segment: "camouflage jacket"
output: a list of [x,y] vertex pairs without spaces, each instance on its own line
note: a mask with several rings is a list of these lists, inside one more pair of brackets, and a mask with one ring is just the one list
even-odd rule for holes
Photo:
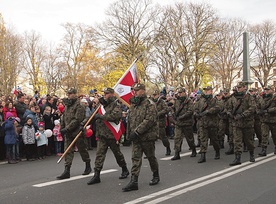
[[259,104],[258,105],[258,109],[260,110],[264,110],[267,112],[263,114],[262,113],[261,118],[260,116],[261,122],[272,123],[276,123],[276,95],[272,96],[268,97],[264,97],[260,98]]
[[119,124],[120,120],[122,117],[122,111],[118,102],[117,101],[116,97],[111,97],[106,100],[106,104],[104,104],[105,114],[101,116],[101,118],[96,121],[96,137],[100,138],[113,139],[115,140],[114,136],[110,129],[108,128],[104,122],[104,121],[113,122],[116,124]]
[[[229,102],[228,110],[234,117],[234,118],[232,121],[233,126],[245,128],[243,127],[254,127],[254,115],[256,108],[256,104],[254,98],[248,94],[244,93],[238,93],[234,94],[231,98]],[[243,117],[237,120],[235,118],[236,115],[240,115]]]
[[217,100],[215,98],[211,97],[208,98],[203,95],[195,104],[194,109],[195,114],[204,114],[203,116],[199,118],[199,124],[206,128],[207,127],[217,127],[219,122],[219,118],[218,114],[221,110],[221,107]]
[[186,98],[179,98],[175,100],[175,115],[174,115],[176,123],[174,124],[177,126],[192,126],[193,124],[193,101],[188,97],[184,97]]
[[71,103],[67,103],[65,107],[64,112],[61,119],[61,129],[65,128],[67,131],[68,136],[70,136],[75,137],[80,131],[80,126],[81,122],[85,119],[85,107],[82,105],[81,105],[79,100],[77,99],[73,99],[72,98]]
[[146,95],[143,95],[138,103],[132,103],[132,99],[131,101],[131,105],[129,109],[127,128],[127,138],[131,132],[135,132],[139,135],[138,139],[141,141],[155,141],[157,138],[158,131],[157,122],[157,110],[155,105],[153,101],[149,100]]
[[157,115],[159,127],[165,127],[166,125],[166,117],[170,110],[170,109],[164,100],[160,98],[159,97],[156,101],[153,98],[154,103],[155,102],[157,111]]

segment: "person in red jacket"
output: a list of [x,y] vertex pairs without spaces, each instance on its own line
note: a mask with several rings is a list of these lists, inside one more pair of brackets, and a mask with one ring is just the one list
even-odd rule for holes
[[4,120],[8,119],[7,118],[6,116],[7,112],[13,113],[12,114],[13,117],[17,117],[17,113],[12,101],[8,100],[7,100],[4,107],[3,106]]

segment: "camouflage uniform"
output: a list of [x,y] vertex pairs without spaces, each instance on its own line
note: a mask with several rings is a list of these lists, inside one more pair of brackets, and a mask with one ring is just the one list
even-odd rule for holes
[[[203,94],[199,100],[195,104],[194,109],[194,113],[198,120],[199,124],[199,130],[201,137],[201,157],[198,163],[201,163],[206,161],[205,156],[208,146],[208,139],[212,140],[213,147],[216,152],[215,159],[219,159],[220,157],[220,148],[218,134],[218,124],[219,120],[218,113],[220,112],[221,108],[221,107],[217,100],[212,95],[207,95]],[[207,87],[203,89],[206,90],[211,90],[212,88],[211,87]]]
[[[234,146],[234,151],[236,156],[234,161],[229,165],[231,166],[241,164],[240,159],[243,149],[243,142],[245,143],[250,153],[250,161],[253,162],[255,161],[254,154],[254,145],[253,141],[254,127],[254,114],[256,107],[256,105],[253,97],[246,93],[246,90],[241,92],[235,92],[233,96],[230,100],[229,107],[229,111],[233,119],[233,124]],[[242,82],[240,82],[237,87],[245,87],[245,84]]]
[[[71,99],[69,103],[65,106],[64,112],[61,119],[61,129],[66,129],[67,133],[66,133],[65,141],[64,146],[66,150],[68,146],[69,146],[74,139],[76,135],[80,132],[80,126],[81,122],[85,119],[85,106],[81,105],[79,100],[77,99]],[[86,141],[84,137],[84,133],[82,133],[76,142],[77,147],[83,161],[86,162],[90,162],[90,159],[89,154],[87,150],[87,146]],[[74,156],[74,147],[72,147],[65,156],[65,166],[71,167]]]
[[[263,94],[263,97],[261,98],[257,112],[260,116],[261,122],[262,142],[262,152],[258,155],[262,156],[266,156],[266,149],[268,145],[269,133],[271,130],[271,133],[274,145],[275,145],[275,149],[274,154],[276,154],[276,95],[272,93],[270,94]],[[266,87],[265,90],[269,90],[273,88],[272,87]]]
[[[260,117],[255,110],[254,117],[254,131],[257,137],[259,142],[258,146],[260,147],[262,143],[261,125]],[[252,95],[253,99],[254,98],[256,105],[259,104],[260,104],[260,100],[261,100],[260,96],[257,94]],[[253,138],[254,140],[254,136],[253,134]]]
[[146,95],[145,95],[141,97],[140,96],[140,100],[138,104],[135,102],[133,100],[129,110],[127,129],[127,136],[129,136],[130,132],[137,132],[139,136],[136,140],[133,141],[132,154],[132,167],[131,171],[132,175],[139,176],[140,170],[142,163],[142,156],[144,152],[149,161],[152,172],[158,172],[158,168],[159,169],[157,160],[155,156],[155,142],[157,138],[158,127],[157,126],[157,111],[154,103],[148,99]]
[[[151,99],[155,102],[157,110],[159,132],[159,140],[160,138],[163,144],[167,149],[166,155],[170,155],[171,152],[170,147],[170,143],[167,136],[166,135],[166,115],[169,113],[170,109],[167,105],[165,101],[160,97],[156,99]],[[154,94],[156,94],[155,92]]]
[[104,122],[104,121],[113,122],[118,125],[122,115],[122,110],[121,112],[120,106],[117,102],[116,97],[110,97],[110,99],[109,97],[104,105],[103,105],[105,110],[105,114],[100,116],[100,119],[96,120],[96,130],[97,128],[96,137],[98,138],[97,145],[97,149],[95,161],[95,166],[94,170],[97,171],[101,171],[103,167],[104,162],[108,148],[109,146],[112,151],[115,157],[117,162],[120,167],[125,167],[126,165],[125,159],[123,154],[121,153],[119,144],[115,139],[113,134],[109,128],[108,128]]
[[[193,129],[193,102],[190,98],[185,95],[185,96],[178,97],[175,102],[175,118],[176,122],[175,123],[176,127],[175,128],[174,146],[175,152],[175,156],[171,159],[173,160],[180,159],[179,154],[183,140],[184,136],[189,146],[192,151],[192,153],[191,157],[195,157],[196,156],[196,152],[194,140]],[[181,93],[187,91],[183,88],[181,88],[177,91]]]

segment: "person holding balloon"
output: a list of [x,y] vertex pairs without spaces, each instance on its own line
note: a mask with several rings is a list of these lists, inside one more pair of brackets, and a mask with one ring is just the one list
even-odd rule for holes
[[43,122],[39,122],[38,125],[39,128],[35,135],[35,138],[37,142],[37,147],[38,159],[40,160],[45,158],[46,148],[46,147],[48,144],[48,139],[45,132],[44,128],[44,124]]

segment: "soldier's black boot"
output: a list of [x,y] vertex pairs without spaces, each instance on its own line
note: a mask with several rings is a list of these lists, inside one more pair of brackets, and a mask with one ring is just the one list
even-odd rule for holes
[[190,157],[196,157],[197,153],[195,148],[192,149],[192,155],[191,153]]
[[174,157],[171,158],[171,160],[180,160],[180,155],[179,151],[175,151],[175,153]]
[[126,166],[123,166],[122,168],[122,172],[120,177],[118,178],[120,179],[124,179],[128,177],[129,173],[129,172]]
[[91,162],[86,162],[85,170],[84,171],[82,175],[87,175],[91,173],[92,169],[90,163]]
[[266,153],[267,148],[265,147],[263,147],[262,150],[258,155],[261,156],[267,156],[267,151]]
[[96,170],[95,171],[94,176],[90,179],[91,180],[87,182],[88,185],[92,185],[98,183],[102,182],[101,181],[100,178],[100,171]]
[[59,180],[66,179],[70,178],[70,166],[67,166],[66,164],[64,172],[59,176],[56,178]]
[[169,156],[171,154],[171,150],[170,147],[166,147],[166,154],[164,155]]
[[150,180],[149,185],[155,185],[159,183],[160,179],[159,172],[157,171],[153,173],[153,177],[151,181]]
[[206,153],[201,153],[201,157],[198,161],[198,163],[201,163],[206,162]]
[[121,189],[125,192],[134,190],[138,190],[138,176],[132,175],[131,177],[131,181],[128,183],[126,187],[125,187]]
[[233,143],[229,143],[229,149],[224,153],[227,155],[235,154],[234,153],[234,144]]
[[220,159],[220,150],[216,150],[215,156],[214,159],[216,160]]
[[250,162],[255,162],[254,151],[249,151],[250,155]]
[[228,165],[232,166],[239,165],[241,164],[241,155],[239,154],[235,154],[235,158],[233,162]]

